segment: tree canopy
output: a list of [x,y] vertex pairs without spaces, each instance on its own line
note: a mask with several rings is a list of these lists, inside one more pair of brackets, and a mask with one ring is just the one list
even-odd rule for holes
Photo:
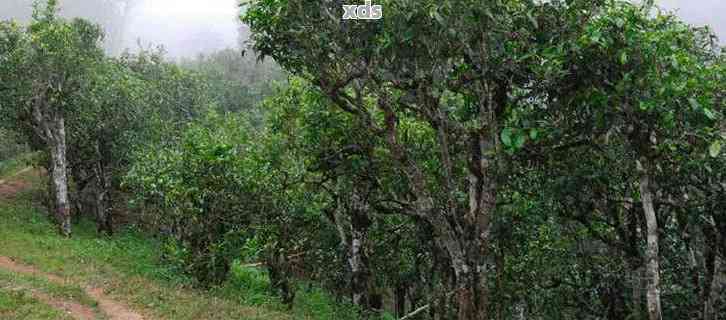
[[0,137],[9,136],[44,155],[53,200],[63,188],[70,195],[48,207],[59,214],[63,232],[70,234],[70,215],[95,217],[100,233],[111,234],[115,228],[130,224],[160,238],[160,262],[208,290],[229,281],[234,265],[264,269],[272,294],[292,309],[302,293],[316,286],[350,307],[336,313],[336,319],[650,319],[715,319],[724,312],[726,233],[726,84],[726,56],[709,30],[691,26],[648,2],[572,0],[552,1],[508,0],[477,1],[381,0],[382,20],[344,20],[339,0],[258,0],[243,4],[241,20],[251,28],[249,47],[226,50],[174,64],[155,51],[109,58],[100,50],[101,28],[83,20],[66,21],[54,15],[55,0],[37,9],[34,20],[27,29],[11,22],[0,23]]

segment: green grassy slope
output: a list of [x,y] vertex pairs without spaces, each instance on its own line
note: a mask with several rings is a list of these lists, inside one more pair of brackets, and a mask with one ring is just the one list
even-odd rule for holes
[[0,319],[26,320],[71,320],[72,318],[68,316],[61,311],[55,309],[43,303],[36,299],[26,290],[11,290],[4,287],[0,287]]
[[[0,270],[0,319],[62,319],[57,312],[23,292],[11,291],[7,287],[29,288],[94,307],[95,303],[80,289],[85,286],[103,287],[108,296],[128,306],[148,319],[272,319],[357,319],[356,312],[333,302],[331,297],[319,289],[299,290],[294,309],[288,310],[279,304],[268,292],[269,283],[264,271],[234,265],[231,278],[224,286],[210,290],[194,289],[185,278],[159,263],[160,243],[134,230],[124,230],[111,238],[97,236],[93,222],[83,220],[74,226],[74,236],[69,240],[58,235],[39,203],[41,192],[38,188],[44,184],[36,169],[19,174],[4,172],[4,180],[21,181],[26,186],[11,197],[0,195],[0,255],[34,267],[43,272],[59,276],[67,281],[66,285],[59,286],[35,277]],[[33,312],[33,315],[22,316],[17,313]]]

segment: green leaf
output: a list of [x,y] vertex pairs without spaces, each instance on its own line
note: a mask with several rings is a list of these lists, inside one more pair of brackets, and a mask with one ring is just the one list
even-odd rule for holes
[[642,111],[646,111],[650,108],[648,103],[644,101],[640,101],[639,104],[639,109]]
[[527,12],[527,16],[530,21],[537,30],[539,28],[539,24],[537,20],[532,16],[531,12]]
[[694,110],[700,109],[700,103],[694,98],[688,98],[689,102]]
[[717,140],[712,143],[709,149],[709,153],[711,157],[718,157],[721,151],[722,146],[721,141]]
[[713,112],[713,111],[707,108],[704,108],[703,111],[707,118],[709,118],[711,120],[716,120],[716,116]]
[[502,142],[505,146],[510,147],[512,146],[512,130],[509,128],[504,128],[501,134],[501,138]]
[[514,148],[517,149],[521,149],[524,145],[526,141],[526,136],[522,134],[516,136]]
[[616,25],[618,28],[622,28],[625,24],[625,20],[621,18],[617,18],[615,21]]
[[595,30],[590,36],[590,38],[591,42],[596,43],[600,43],[602,35],[603,34],[599,31],[601,30]]
[[532,140],[536,140],[538,138],[539,134],[538,130],[536,129],[532,129],[530,132],[530,137]]
[[432,14],[435,19],[440,25],[444,26],[446,25],[446,21],[445,20],[440,14],[437,9],[432,12]]
[[621,53],[620,58],[620,63],[623,65],[627,64],[628,60],[628,58],[627,51],[626,53],[625,51]]

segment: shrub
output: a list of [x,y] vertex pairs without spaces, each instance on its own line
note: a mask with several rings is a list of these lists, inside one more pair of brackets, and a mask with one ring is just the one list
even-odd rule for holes
[[182,270],[193,276],[204,286],[218,284],[225,280],[233,260],[238,257],[244,238],[245,227],[249,222],[247,206],[253,201],[242,173],[240,155],[245,152],[242,143],[245,136],[239,127],[243,127],[237,119],[224,119],[216,114],[212,113],[198,123],[189,125],[178,141],[161,150],[147,150],[139,154],[135,164],[126,178],[126,185],[132,188],[146,210],[145,223],[163,231],[164,235],[173,240],[167,248],[167,257],[175,264],[183,264]]

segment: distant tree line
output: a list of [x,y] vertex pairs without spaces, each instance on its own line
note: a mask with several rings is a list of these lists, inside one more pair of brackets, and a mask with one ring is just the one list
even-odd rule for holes
[[[102,25],[105,37],[104,42],[104,48],[110,53],[114,55],[120,55],[124,49],[125,33],[127,29],[128,20],[133,8],[142,2],[138,0],[65,0],[58,4],[58,10],[62,16],[71,18],[82,17],[92,22]],[[0,19],[9,19],[13,18],[18,19],[22,22],[26,22],[32,19],[32,4],[38,2],[37,0],[5,0],[0,3]]]

